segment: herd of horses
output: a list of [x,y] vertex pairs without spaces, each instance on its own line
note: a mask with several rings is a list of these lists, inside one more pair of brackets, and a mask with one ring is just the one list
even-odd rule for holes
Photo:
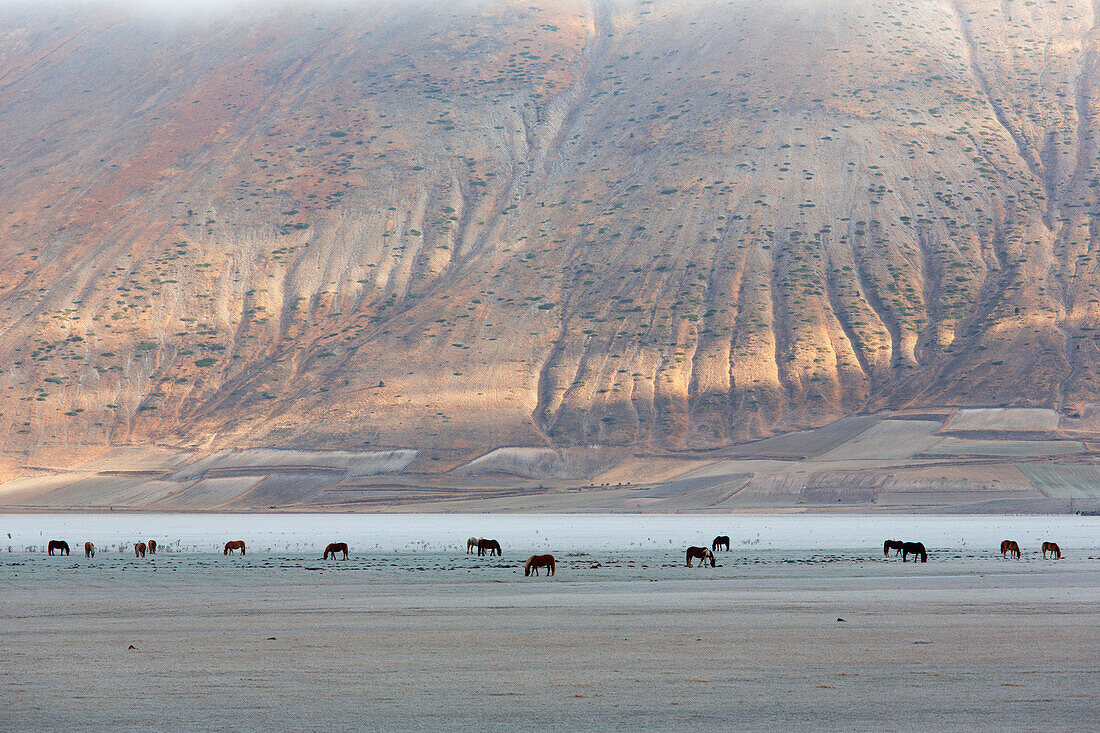
[[[135,557],[143,558],[147,555],[156,555],[157,545],[156,541],[151,539],[147,542],[138,542],[133,545]],[[63,540],[49,540],[47,547],[48,554],[52,556],[57,551],[59,555],[65,556],[70,554],[70,548],[67,542]],[[95,545],[89,541],[84,543],[85,558],[94,558],[96,550]]]
[[466,553],[469,554],[476,549],[478,556],[484,556],[488,552],[488,556],[502,556],[501,546],[497,540],[478,537],[472,537],[467,540]]
[[[698,567],[706,566],[716,567],[715,552],[730,549],[730,536],[721,535],[714,538],[710,547],[691,546],[686,549],[686,567],[693,567],[693,562],[698,560]],[[915,561],[928,562],[928,551],[922,542],[906,542],[889,539],[883,545],[884,556],[889,557],[891,551],[901,556],[904,563],[911,554]],[[547,578],[556,574],[556,561],[552,554],[530,555],[524,566],[524,576],[539,575],[540,568],[545,568]],[[477,537],[467,539],[466,555],[476,550],[478,556],[502,556],[501,544],[496,540]],[[349,558],[349,548],[346,542],[335,542],[325,546],[322,560],[337,559],[339,553],[345,561]],[[135,557],[140,558],[156,554],[157,542],[151,539],[146,542],[138,542],[133,545]],[[1002,557],[1019,559],[1021,555],[1020,545],[1014,540],[1003,540],[1000,546]],[[47,546],[48,554],[70,555],[70,547],[65,540],[50,540]],[[1061,549],[1055,542],[1043,542],[1041,547],[1043,558],[1061,559]],[[244,540],[228,541],[224,546],[223,554],[228,556],[238,551],[245,556],[246,547]],[[94,557],[96,548],[92,542],[85,542],[84,548],[87,559]]]
[[907,562],[908,555],[914,555],[914,563],[919,558],[920,562],[927,562],[927,551],[923,543],[919,542],[905,542],[887,539],[884,543],[884,556],[888,557],[891,550],[895,550],[895,556],[901,554],[903,562]]
[[[922,542],[905,542],[894,540],[886,540],[883,547],[884,555],[888,558],[892,549],[896,555],[901,555],[904,563],[909,555],[913,555],[922,562],[927,562],[927,551]],[[1002,557],[1020,559],[1021,551],[1019,544],[1012,540],[1003,540],[1000,545],[1000,550]],[[1041,547],[1043,558],[1046,559],[1049,553],[1052,559],[1061,559],[1061,549],[1055,542],[1043,542]]]
[[[1016,541],[1010,540],[1005,540],[1001,542],[1000,549],[1002,557],[1020,559],[1021,555],[1021,550],[1019,545]],[[1046,559],[1049,553],[1051,558],[1056,559],[1061,559],[1061,551],[1059,546],[1053,542],[1043,542],[1041,546],[1042,557]]]

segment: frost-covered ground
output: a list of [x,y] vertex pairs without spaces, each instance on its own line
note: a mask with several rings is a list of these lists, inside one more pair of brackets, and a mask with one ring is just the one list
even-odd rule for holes
[[[774,730],[837,731],[928,730],[1097,730],[1100,677],[1095,656],[1100,637],[1100,529],[1095,518],[585,516],[127,515],[1,516],[14,548],[0,556],[0,731],[272,731],[395,730],[435,731]],[[683,546],[707,541],[721,531],[734,543],[715,568],[684,568]],[[933,552],[927,565],[882,557],[884,536],[924,540]],[[520,563],[535,549],[557,554],[557,577],[524,578]],[[505,545],[502,559],[464,554],[464,541],[472,534],[495,535]],[[154,536],[176,550],[140,560],[117,545]],[[320,549],[335,538],[351,543],[351,560],[322,562]],[[74,544],[72,557],[50,557],[38,548],[53,536]],[[1005,560],[995,550],[1004,537],[1016,538],[1025,550],[1023,560]],[[218,548],[228,538],[245,538],[252,548],[247,556],[223,557]],[[1037,543],[1051,537],[1066,549],[1064,560],[1042,560]],[[86,538],[111,549],[86,560],[76,543]]]
[[76,552],[89,539],[101,550],[130,552],[134,542],[153,538],[168,550],[188,552],[220,552],[226,540],[244,539],[250,552],[319,552],[328,542],[347,541],[353,553],[447,552],[464,546],[468,536],[497,538],[507,551],[582,552],[677,549],[694,544],[708,544],[716,535],[729,535],[734,549],[811,551],[881,548],[884,538],[921,541],[930,549],[978,552],[997,550],[1002,539],[1016,539],[1025,551],[1037,551],[1043,541],[1056,541],[1066,554],[1100,548],[1100,517],[1044,516],[812,515],[541,515],[487,514],[483,515],[239,514],[164,514],[110,513],[102,514],[0,514],[0,552],[44,552],[49,539],[65,539]]

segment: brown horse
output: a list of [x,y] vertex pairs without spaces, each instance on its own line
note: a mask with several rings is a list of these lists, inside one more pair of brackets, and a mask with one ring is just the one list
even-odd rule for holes
[[54,554],[54,550],[58,550],[60,555],[70,555],[70,549],[68,543],[62,540],[50,540],[47,547],[48,551],[48,554],[52,556]]
[[692,561],[699,558],[700,562],[699,567],[702,567],[709,560],[711,567],[715,567],[715,560],[713,552],[710,548],[702,547],[692,546],[687,548],[686,555],[686,563],[687,567],[692,567]]
[[713,552],[722,549],[729,552],[730,546],[730,538],[727,536],[718,536],[713,539],[711,548]]
[[86,558],[93,558],[95,554],[95,545],[89,541],[84,543],[84,549]]
[[895,550],[895,556],[901,553],[903,544],[903,542],[895,540],[889,540],[889,539],[884,542],[884,556],[888,558],[890,550]]
[[502,556],[502,551],[499,542],[493,539],[485,539],[483,538],[478,540],[477,547],[479,556],[486,555],[486,549],[491,557],[494,553],[498,556]]
[[225,544],[223,552],[224,555],[230,555],[233,551],[238,550],[240,551],[241,555],[245,555],[245,543],[241,539],[236,541],[230,541]]
[[135,557],[145,558],[147,549],[147,544],[143,542],[139,542],[134,544]]
[[1059,546],[1053,542],[1043,542],[1042,547],[1042,553],[1045,560],[1049,551],[1053,559],[1061,559],[1061,551]]
[[1002,557],[1014,556],[1016,559],[1020,559],[1021,555],[1020,547],[1016,541],[1008,540],[1003,540],[1000,546]]
[[147,548],[150,555],[156,555],[157,543],[154,539],[150,539],[147,543]]
[[533,555],[525,562],[525,578],[533,573],[536,577],[539,575],[538,569],[541,567],[547,568],[547,577],[555,575],[556,565],[554,556],[550,554]]
[[338,543],[330,543],[324,550],[323,560],[327,560],[331,554],[333,560],[337,559],[336,556],[338,552],[342,552],[344,561],[348,559],[348,545],[342,541]]

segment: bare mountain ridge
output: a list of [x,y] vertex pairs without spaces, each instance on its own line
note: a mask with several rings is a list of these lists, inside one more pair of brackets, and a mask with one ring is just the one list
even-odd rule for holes
[[1097,390],[1097,89],[1095,8],[1090,3],[852,2],[249,3],[225,12],[163,15],[122,5],[3,6],[0,42],[0,354],[0,451],[150,443],[187,448],[451,449],[470,457],[499,446],[620,445],[644,451],[706,450],[884,409],[1002,405],[1054,408],[1078,431],[1092,432]]

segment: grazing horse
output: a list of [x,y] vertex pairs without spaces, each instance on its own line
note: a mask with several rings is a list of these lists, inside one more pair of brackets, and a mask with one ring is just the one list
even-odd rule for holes
[[157,543],[154,539],[150,539],[147,543],[147,548],[150,555],[156,555]]
[[1055,542],[1043,542],[1042,547],[1042,553],[1045,560],[1049,551],[1053,559],[1061,559],[1061,553],[1060,548]]
[[58,550],[60,555],[70,555],[70,549],[68,543],[62,540],[50,540],[48,543],[48,554],[52,556],[55,549]]
[[85,558],[93,558],[95,554],[95,545],[89,541],[84,543]]
[[245,555],[245,543],[241,539],[236,541],[230,541],[225,544],[223,552],[224,555],[230,555],[235,550],[240,550],[241,555]]
[[912,554],[920,557],[920,562],[927,562],[927,552],[923,543],[917,542],[904,542],[902,545],[902,554],[903,562],[907,562],[907,555]]
[[730,538],[727,536],[718,536],[713,539],[711,547],[712,551],[717,551],[720,549],[724,549],[725,551],[729,551],[730,545]]
[[327,560],[331,554],[333,560],[337,559],[336,556],[338,552],[342,552],[344,561],[348,559],[348,552],[349,552],[347,543],[341,542],[337,543],[330,543],[324,550],[323,560]]
[[525,578],[533,573],[537,577],[539,574],[538,569],[541,567],[547,567],[547,577],[555,575],[556,565],[554,556],[550,554],[533,555],[525,562]]
[[1002,553],[1002,557],[1014,556],[1016,559],[1020,559],[1021,553],[1020,547],[1016,541],[1008,540],[1003,540],[1000,546],[1000,549]]
[[713,552],[710,548],[702,547],[692,546],[687,548],[686,555],[686,563],[687,567],[692,567],[692,563],[693,559],[700,559],[699,567],[704,566],[709,559],[711,567],[715,567],[715,560]]
[[890,550],[895,550],[895,555],[902,553],[903,542],[889,539],[884,542],[884,557],[888,557]]
[[476,537],[472,537],[467,540],[466,553],[469,554],[473,551],[477,549],[479,542],[484,538]]
[[145,558],[147,549],[147,544],[143,542],[139,542],[134,544],[135,557]]
[[502,551],[499,542],[494,539],[485,539],[483,538],[478,540],[477,545],[479,556],[485,555],[487,549],[490,555],[491,557],[494,553],[498,556],[502,556]]

